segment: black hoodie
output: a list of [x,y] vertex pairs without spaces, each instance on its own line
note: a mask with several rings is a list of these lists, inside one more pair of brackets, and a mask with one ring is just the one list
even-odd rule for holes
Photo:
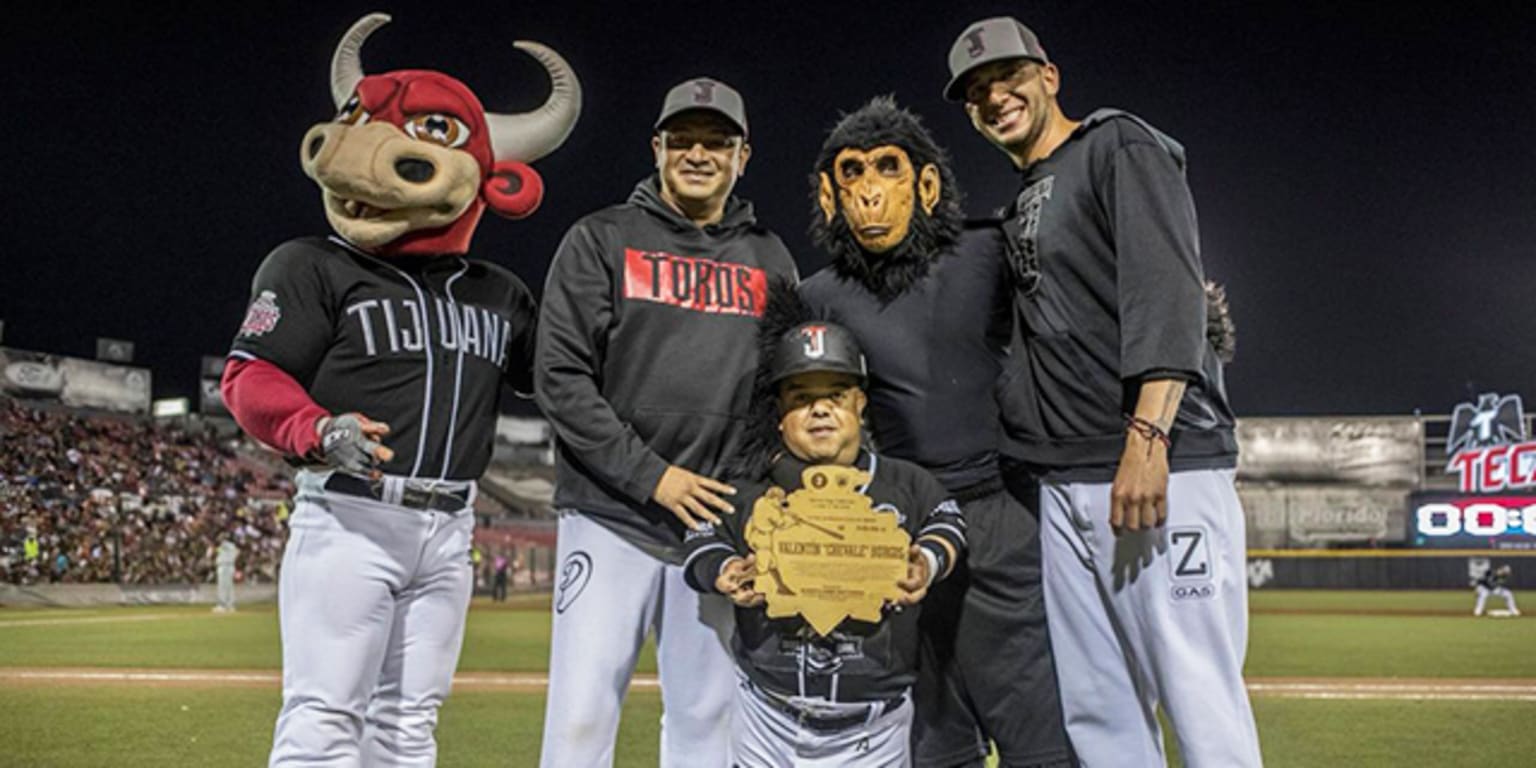
[[750,202],[731,197],[720,222],[700,228],[662,201],[655,175],[639,183],[627,202],[589,214],[571,227],[550,265],[541,311],[535,367],[536,398],[558,435],[555,506],[584,512],[644,550],[672,562],[680,561],[681,523],[649,498],[669,463],[709,476],[719,476],[723,462],[736,451],[747,415],[757,357],[756,333],[771,278],[798,279],[793,260],[779,237],[757,225]]
[[1181,145],[1132,115],[1116,110],[1098,110],[1088,116],[1061,147],[1023,171],[1021,192],[1004,219],[1016,247],[1013,256],[1023,273],[1037,272],[1038,288],[1018,292],[1018,335],[998,387],[1006,434],[1004,454],[1036,472],[1057,481],[1110,482],[1125,446],[1125,414],[1134,411],[1144,379],[1180,378],[1188,383],[1172,430],[1169,461],[1172,471],[1234,467],[1237,454],[1233,415],[1225,397],[1220,359],[1207,336],[1207,309],[1194,206],[1184,175],[1185,155]]

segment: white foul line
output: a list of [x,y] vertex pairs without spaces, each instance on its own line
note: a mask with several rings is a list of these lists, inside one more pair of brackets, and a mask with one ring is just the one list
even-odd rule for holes
[[11,621],[0,620],[0,628],[38,626],[87,624],[150,621],[174,618],[195,616],[195,614],[143,614],[128,616],[107,616],[84,618],[27,619]]
[[[75,669],[0,669],[0,681],[154,683],[252,683],[281,684],[280,672],[235,672],[184,670],[97,670]],[[454,684],[472,687],[527,688],[547,687],[548,675],[535,673],[523,674],[473,673],[456,674]],[[630,684],[632,688],[644,690],[659,690],[659,682],[654,675],[636,675]]]
[[1373,699],[1378,700],[1512,701],[1536,701],[1536,684],[1522,684],[1495,682],[1483,683],[1457,682],[1453,683],[1415,682],[1348,682],[1342,680],[1335,682],[1251,682],[1246,685],[1251,695],[1279,698],[1361,700]]
[[[1473,683],[1461,681],[1451,683],[1417,682],[1340,682],[1251,682],[1246,686],[1252,695],[1267,697],[1331,700],[1527,701],[1536,701],[1536,683],[1511,683],[1505,682]],[[278,671],[255,671],[239,672],[206,670],[0,669],[0,680],[42,682],[189,683],[215,684],[235,683],[279,685],[282,677]],[[508,673],[466,672],[455,676],[455,685],[483,688],[542,688],[548,685],[548,676],[540,673]],[[660,684],[654,675],[636,675],[630,685],[640,690],[658,690]]]

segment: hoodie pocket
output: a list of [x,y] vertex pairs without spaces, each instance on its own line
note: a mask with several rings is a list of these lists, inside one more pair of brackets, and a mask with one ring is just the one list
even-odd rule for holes
[[725,414],[669,408],[637,407],[629,420],[637,433],[651,449],[668,461],[696,472],[713,475],[718,471],[724,446],[735,441],[731,439],[741,428],[741,418]]

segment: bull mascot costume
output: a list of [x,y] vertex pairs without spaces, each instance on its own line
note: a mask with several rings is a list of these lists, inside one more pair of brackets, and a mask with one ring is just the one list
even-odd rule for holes
[[389,16],[374,13],[355,23],[336,48],[330,72],[336,117],[307,130],[298,148],[303,172],[317,183],[334,236],[291,240],[275,249],[257,269],[247,313],[232,346],[221,387],[226,403],[244,430],[301,467],[279,585],[284,700],[275,731],[270,765],[434,765],[436,720],[457,663],[474,576],[470,562],[477,481],[490,460],[502,383],[528,394],[537,314],[532,294],[517,276],[491,263],[464,258],[485,208],[514,219],[530,215],[542,201],[543,181],[528,164],[558,148],[569,135],[580,111],[581,89],[569,65],[552,50],[532,42],[514,43],[545,66],[553,87],[543,107],[515,116],[487,113],[468,86],[438,71],[404,69],[366,76],[359,61],[362,44]]

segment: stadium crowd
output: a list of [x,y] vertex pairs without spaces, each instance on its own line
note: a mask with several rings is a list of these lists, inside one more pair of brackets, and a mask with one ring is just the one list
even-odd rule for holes
[[125,584],[201,583],[213,580],[214,549],[224,536],[232,537],[241,552],[238,568],[244,581],[274,582],[282,552],[286,505],[272,500],[292,494],[291,482],[279,472],[237,454],[238,438],[221,439],[212,427],[154,423],[147,420],[32,407],[8,398],[0,398],[0,583],[29,584],[44,582],[119,582]]

